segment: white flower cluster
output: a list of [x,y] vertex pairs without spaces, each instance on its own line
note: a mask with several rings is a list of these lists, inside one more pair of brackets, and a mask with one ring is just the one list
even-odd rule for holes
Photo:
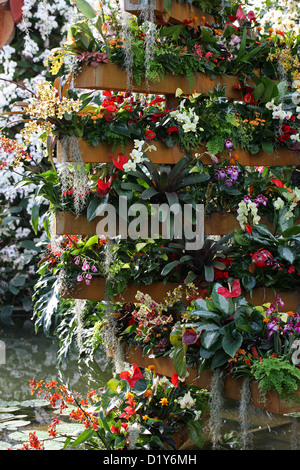
[[259,224],[260,220],[260,216],[258,215],[258,211],[257,204],[253,201],[246,202],[243,200],[239,203],[237,212],[238,214],[237,219],[242,229],[244,230],[249,221],[250,216],[252,219],[252,224],[254,225]]
[[123,170],[127,172],[128,171],[134,170],[136,169],[136,165],[143,163],[147,158],[147,156],[145,156],[145,151],[150,152],[154,150],[155,152],[156,148],[154,145],[147,145],[146,149],[145,147],[145,141],[141,140],[136,140],[135,138],[134,143],[134,148],[130,154],[131,159],[130,159],[124,164],[123,169]]
[[[266,12],[261,19],[260,17],[260,24],[265,28],[266,32],[271,25],[275,29],[283,32],[287,32],[292,30],[298,33],[300,32],[299,19],[299,4],[298,0],[278,0],[275,2],[257,1],[255,2],[260,10]],[[272,8],[269,7],[270,3]]]
[[278,211],[284,211],[284,215],[283,216],[285,220],[288,220],[294,217],[294,210],[297,206],[299,204],[300,198],[300,188],[296,188],[292,191],[286,191],[282,193],[283,197],[286,199],[286,203],[281,197],[278,197],[273,203],[274,209]]
[[[199,116],[196,114],[194,110],[188,110],[184,109],[185,102],[185,98],[180,104],[180,108],[170,112],[170,116],[172,117],[178,122],[182,124],[182,128],[185,133],[192,132],[196,133],[197,129],[197,125],[199,120]],[[203,131],[201,128],[198,130]]]

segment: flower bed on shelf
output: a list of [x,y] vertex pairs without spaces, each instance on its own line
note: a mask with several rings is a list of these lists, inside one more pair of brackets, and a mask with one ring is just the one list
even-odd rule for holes
[[[193,92],[206,94],[210,91],[213,91],[219,83],[221,87],[226,86],[226,94],[229,99],[241,100],[240,86],[241,87],[238,77],[231,77],[219,76],[215,79],[211,79],[204,74],[194,75],[192,81],[185,76],[178,76],[167,74],[158,81],[146,83],[146,82],[139,83],[133,82],[132,87],[132,91],[139,93],[146,93],[150,89],[152,94],[167,95],[175,95],[177,89],[181,89],[186,95]],[[127,75],[126,70],[115,64],[100,64],[96,68],[91,66],[83,66],[80,72],[74,78],[74,84],[75,88],[79,88],[105,90],[112,90],[127,91]]]
[[[242,400],[242,387],[245,379],[251,379],[248,384],[254,406],[279,414],[283,414],[300,410],[300,390],[299,349],[300,313],[295,310],[289,311],[281,298],[277,297],[274,302],[261,305],[254,305],[241,295],[239,280],[234,280],[227,289],[217,282],[214,285],[211,297],[206,299],[200,298],[190,301],[190,308],[186,307],[178,292],[168,295],[164,302],[156,303],[150,294],[139,293],[136,297],[136,303],[124,303],[122,307],[116,310],[113,318],[99,322],[98,331],[104,330],[103,340],[110,342],[108,333],[109,329],[125,346],[125,359],[146,368],[152,362],[158,372],[170,376],[177,373],[181,380],[211,390],[214,374],[222,374],[224,396],[237,400]],[[114,357],[115,349],[109,349],[110,353]]]
[[[170,10],[168,11],[164,4],[164,0],[156,0],[153,4],[153,12],[156,19],[159,23],[159,19],[172,24],[183,24],[185,23],[192,28],[194,28],[205,23],[211,23],[215,22],[215,18],[208,13],[205,13],[195,6],[190,3],[184,3],[177,1],[171,1]],[[142,15],[143,9],[140,0],[125,0],[124,5],[124,10],[129,13],[138,16]]]
[[[235,151],[238,156],[238,163],[245,166],[268,166],[291,165],[295,166],[300,164],[300,153],[296,150],[281,148],[271,154],[261,151],[254,155],[252,155],[238,147]],[[111,146],[99,143],[98,145],[94,146],[83,139],[79,137],[78,144],[82,157],[82,161],[86,163],[112,163],[112,156],[116,159],[119,153],[130,155],[134,148],[133,142],[126,145],[125,149],[120,146],[115,149]],[[145,155],[155,164],[177,164],[185,154],[178,146],[168,147],[162,142],[153,140],[151,143],[157,150],[153,152],[145,151]],[[208,153],[205,145],[194,149],[194,153],[200,155],[202,164],[211,165],[213,161],[212,157]],[[57,143],[57,159],[59,162],[64,161],[64,152],[60,140]],[[230,157],[227,151],[218,153],[219,163],[229,161]],[[72,152],[69,150],[67,159],[72,163]]]

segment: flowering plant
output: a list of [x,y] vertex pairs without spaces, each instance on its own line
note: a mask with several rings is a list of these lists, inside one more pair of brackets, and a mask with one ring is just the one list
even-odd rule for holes
[[[41,395],[44,391],[44,397],[55,407],[59,404],[60,412],[72,405],[69,419],[83,424],[83,432],[75,439],[68,438],[65,444],[73,448],[80,445],[95,449],[123,450],[142,449],[177,449],[174,439],[176,432],[184,432],[186,428],[189,436],[198,447],[202,448],[205,440],[203,427],[208,407],[208,397],[207,392],[191,386],[187,387],[179,382],[176,373],[170,380],[157,374],[154,366],[150,366],[142,372],[134,363],[131,368],[118,374],[99,390],[91,390],[85,400],[78,398],[64,386],[59,386],[54,380],[47,383],[33,379],[31,383],[32,391]],[[55,418],[49,427],[49,433],[54,438],[57,434],[56,427],[59,422],[59,418]]]
[[[236,230],[234,236],[234,245],[230,254],[232,262],[229,271],[230,275],[239,278],[243,287],[248,290],[258,286],[273,286],[277,288],[290,290],[295,288],[299,282],[299,275],[300,271],[299,260],[299,226],[291,227],[283,231],[281,235],[273,235],[265,225],[260,224],[243,231]],[[255,254],[259,252],[263,248],[269,252],[268,262],[262,264],[257,262]],[[241,259],[241,253],[244,253]]]

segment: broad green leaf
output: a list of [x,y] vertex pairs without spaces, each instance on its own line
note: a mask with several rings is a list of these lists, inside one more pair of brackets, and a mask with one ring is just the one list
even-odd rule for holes
[[189,421],[187,425],[187,429],[189,438],[196,444],[198,448],[203,448],[205,440],[205,437],[203,429],[201,423],[198,421]]
[[92,19],[96,17],[96,14],[94,10],[90,4],[85,0],[75,0],[76,5],[80,12],[88,19]]
[[222,342],[222,345],[224,350],[230,357],[234,358],[234,356],[237,351],[241,346],[242,344],[243,338],[241,334],[235,330],[231,331],[233,332],[229,331],[224,335]]

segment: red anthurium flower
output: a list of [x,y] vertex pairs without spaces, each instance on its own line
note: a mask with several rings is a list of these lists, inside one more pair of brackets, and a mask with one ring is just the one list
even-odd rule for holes
[[98,179],[97,184],[97,195],[100,197],[102,197],[106,195],[109,191],[112,183],[113,177],[111,176],[108,180],[104,180],[100,178]]
[[267,250],[259,249],[261,250],[259,250],[253,254],[251,254],[251,261],[253,265],[257,268],[265,268],[269,266],[272,266],[274,261],[273,255]]
[[231,290],[228,289],[224,287],[219,287],[217,292],[219,293],[217,294],[223,295],[226,299],[235,297],[239,297],[241,294],[241,288],[239,280],[238,281],[237,279],[233,281],[231,286]]
[[111,92],[112,91],[107,90],[103,92],[103,96],[110,97],[112,97],[113,96]]
[[256,102],[254,95],[251,93],[246,93],[243,99],[246,104],[257,104],[257,100]]
[[246,225],[245,228],[247,232],[247,233],[251,234],[252,232],[252,227],[250,225]]
[[112,433],[116,433],[119,434],[120,432],[120,431],[119,427],[113,426],[112,427]]
[[236,17],[238,20],[242,20],[246,19],[246,15],[245,14],[242,10],[240,4],[239,6],[236,13]]
[[123,170],[123,167],[125,163],[127,163],[128,160],[126,155],[121,153],[119,153],[115,159],[113,155],[111,155],[113,163],[115,167],[121,170]]
[[271,180],[277,187],[282,188],[284,187],[284,184],[278,179],[271,179]]
[[143,379],[144,377],[140,370],[137,366],[136,364],[133,364],[131,369],[129,370],[131,371],[124,371],[120,373],[120,378],[126,380],[131,388],[133,388],[138,380]]
[[146,130],[145,133],[146,140],[147,139],[154,139],[156,137],[156,133],[154,131],[150,130]]
[[171,377],[171,383],[176,387],[178,386],[179,382],[178,374],[176,373],[174,373]]

